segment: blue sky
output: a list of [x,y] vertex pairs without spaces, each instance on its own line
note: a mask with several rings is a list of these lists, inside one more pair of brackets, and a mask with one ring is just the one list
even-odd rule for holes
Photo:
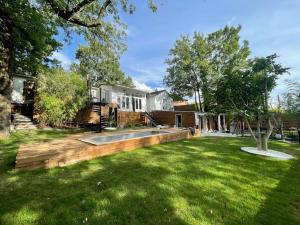
[[[293,79],[300,80],[300,21],[299,17],[300,7],[300,0],[154,0],[158,6],[158,12],[152,13],[147,7],[146,0],[136,0],[131,3],[137,4],[137,11],[132,15],[121,14],[122,19],[128,26],[128,34],[127,41],[128,49],[121,59],[121,66],[126,73],[134,78],[136,85],[141,88],[163,88],[162,80],[165,73],[166,65],[163,63],[168,56],[169,49],[172,48],[176,40],[183,34],[192,34],[196,31],[206,34],[222,28],[226,25],[242,25],[242,29],[241,36],[250,42],[250,47],[252,52],[252,56],[265,56],[276,52],[280,56],[279,60],[284,66],[291,67],[291,74],[283,76],[278,82],[278,86],[273,93],[273,97],[285,91],[286,87],[283,81],[288,78]],[[66,68],[74,59],[76,49],[78,45],[83,43],[82,39],[77,37],[72,40],[71,45],[65,45],[61,51],[55,53],[55,57],[62,60]]]

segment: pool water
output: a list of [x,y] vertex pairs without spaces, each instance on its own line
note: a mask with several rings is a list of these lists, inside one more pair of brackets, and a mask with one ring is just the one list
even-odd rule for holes
[[96,136],[80,139],[81,141],[96,145],[99,145],[112,142],[126,140],[130,139],[135,138],[150,136],[169,133],[168,132],[160,131],[144,131],[140,132],[136,132],[130,133],[118,134],[103,136]]

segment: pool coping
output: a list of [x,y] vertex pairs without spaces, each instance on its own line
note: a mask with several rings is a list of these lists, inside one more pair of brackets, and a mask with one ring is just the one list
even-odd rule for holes
[[[172,132],[160,131],[165,133],[161,133],[149,135],[139,137],[135,137],[121,140],[111,141],[105,142],[100,144],[96,144],[91,141],[86,141],[85,139],[96,137],[99,135],[95,135],[84,138],[79,138],[78,140],[88,144],[91,144],[97,146],[108,144],[110,144],[123,141],[135,139],[144,138],[158,135],[162,135],[167,134]],[[139,131],[135,132],[122,133],[114,134],[116,135],[123,135],[135,133],[139,133]],[[141,132],[154,131],[158,131],[158,132],[161,130],[156,130],[152,129],[150,130],[146,130]],[[113,135],[104,135],[106,136],[101,136],[104,137],[115,136]]]

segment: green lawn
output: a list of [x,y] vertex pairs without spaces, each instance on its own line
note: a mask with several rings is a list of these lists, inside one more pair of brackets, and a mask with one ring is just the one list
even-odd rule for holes
[[[11,224],[24,225],[37,224],[41,225],[50,224],[89,224],[94,225],[99,224],[108,225],[125,224],[132,225],[151,224],[155,225],[176,224],[194,224],[201,225],[212,224],[241,225],[245,224],[254,225],[295,225],[300,224],[300,159],[289,161],[280,161],[249,155],[239,151],[240,146],[255,145],[247,138],[199,138],[163,144],[105,157],[63,168],[22,172],[14,171],[12,167],[18,146],[22,143],[47,140],[66,135],[66,133],[34,131],[30,133],[17,133],[6,141],[0,140],[0,225]],[[272,142],[269,148],[281,150],[282,149],[300,158],[300,146],[296,144],[286,144]]]

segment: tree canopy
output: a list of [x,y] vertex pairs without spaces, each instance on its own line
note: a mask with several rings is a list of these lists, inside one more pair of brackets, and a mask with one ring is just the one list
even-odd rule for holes
[[[94,37],[103,43],[112,41],[111,36],[111,31],[113,27],[121,30],[125,27],[120,18],[119,13],[122,10],[130,14],[135,11],[135,6],[127,0],[39,0],[35,1],[25,0],[0,0],[1,5],[0,12],[0,110],[0,135],[8,136],[10,124],[10,113],[11,109],[10,102],[12,90],[12,75],[18,71],[21,73],[28,73],[28,75],[35,75],[50,62],[49,56],[62,44],[53,38],[57,34],[58,28],[63,28],[67,36],[67,40],[71,40],[73,31],[84,37]],[[152,11],[156,11],[156,6],[152,0],[147,0],[149,7]],[[118,64],[111,65],[112,70],[118,71]],[[124,82],[130,83],[130,78]]]
[[167,74],[164,79],[165,84],[171,89],[171,93],[182,98],[190,97],[194,94],[196,106],[200,105],[196,110],[208,112],[218,111],[218,106],[214,94],[217,90],[217,81],[222,76],[246,65],[247,58],[250,52],[247,41],[244,41],[241,45],[239,34],[241,27],[227,27],[226,27],[210,34],[206,36],[196,32],[192,38],[188,36],[183,36],[178,40],[176,42],[174,47],[170,51],[169,57],[166,61],[168,66],[167,70]]
[[289,113],[294,114],[298,114],[300,117],[300,82],[295,81],[291,80],[289,80],[286,82],[288,86],[288,90],[283,94],[283,96],[284,102],[283,100],[285,110]]
[[[258,57],[248,61],[248,67],[246,68],[236,70],[232,73],[228,73],[221,78],[218,83],[218,90],[217,95],[218,103],[224,111],[234,113],[241,116],[245,121],[251,134],[257,143],[258,150],[259,149],[267,150],[267,143],[273,129],[277,122],[274,114],[270,112],[268,99],[271,92],[276,85],[276,82],[281,75],[288,72],[289,68],[285,68],[280,64],[276,62],[278,55],[274,54],[266,57]],[[250,121],[254,121],[256,124],[256,135],[252,130]],[[262,126],[266,127],[266,133],[261,132]]]
[[86,80],[81,77],[80,75],[73,72],[67,72],[62,69],[50,69],[52,70],[47,70],[40,74],[37,79],[37,95],[35,101],[35,109],[38,116],[38,120],[41,125],[61,126],[63,122],[72,122],[76,116],[78,111],[83,107],[84,107],[88,96],[87,93]]

